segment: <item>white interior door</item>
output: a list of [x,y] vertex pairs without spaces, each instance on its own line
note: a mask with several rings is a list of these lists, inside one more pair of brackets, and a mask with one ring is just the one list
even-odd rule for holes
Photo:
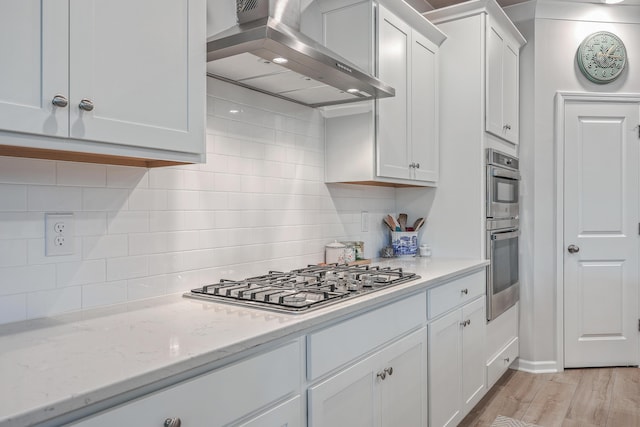
[[637,103],[581,101],[567,103],[565,108],[564,157],[564,341],[565,367],[581,367],[631,365],[638,365],[638,239],[639,149],[640,139],[638,133],[639,107]]

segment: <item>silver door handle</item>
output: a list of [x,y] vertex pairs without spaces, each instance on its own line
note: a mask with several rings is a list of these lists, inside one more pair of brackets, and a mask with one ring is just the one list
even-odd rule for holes
[[59,107],[63,108],[67,106],[68,104],[68,100],[65,96],[61,95],[58,94],[53,97],[52,102],[53,105]]
[[79,104],[79,107],[80,109],[88,112],[93,110],[94,109],[94,105],[92,101],[88,99],[82,99]]
[[578,246],[572,244],[570,245],[569,245],[567,249],[569,253],[578,253],[580,249]]

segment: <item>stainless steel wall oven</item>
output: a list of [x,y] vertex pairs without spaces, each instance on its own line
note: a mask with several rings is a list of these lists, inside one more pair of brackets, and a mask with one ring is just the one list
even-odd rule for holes
[[492,263],[487,267],[487,320],[491,321],[514,305],[519,299],[519,208],[519,188],[520,174],[518,170],[518,162],[516,158],[492,149],[487,149],[487,182],[486,255]]

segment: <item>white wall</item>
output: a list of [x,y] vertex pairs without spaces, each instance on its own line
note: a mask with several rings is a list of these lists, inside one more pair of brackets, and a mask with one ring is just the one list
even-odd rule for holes
[[[556,176],[554,129],[554,100],[557,91],[640,93],[640,78],[638,61],[640,50],[640,8],[635,6],[615,6],[542,0],[506,9],[528,40],[527,66],[521,65],[521,103],[524,107],[521,117],[521,151],[523,182],[523,216],[522,220],[523,240],[523,298],[521,324],[521,358],[532,362],[538,366],[552,366],[557,359],[556,338],[556,290],[562,284],[556,282],[556,208],[555,204]],[[629,58],[628,69],[615,82],[605,85],[598,85],[590,82],[580,74],[575,59],[576,48],[586,36],[598,30],[609,30],[619,35],[626,45]]]
[[[149,169],[55,161],[0,157],[0,323],[4,323],[183,291],[220,278],[239,278],[248,273],[262,273],[268,269],[289,269],[323,261],[325,244],[334,240],[364,240],[366,257],[376,256],[388,237],[382,225],[382,215],[395,210],[395,189],[389,188],[324,184],[324,162],[323,119],[318,111],[209,78],[208,89],[207,163],[202,165]],[[75,254],[68,256],[44,257],[44,212],[68,211],[75,213],[76,229]],[[369,233],[360,233],[362,210],[369,211]]]

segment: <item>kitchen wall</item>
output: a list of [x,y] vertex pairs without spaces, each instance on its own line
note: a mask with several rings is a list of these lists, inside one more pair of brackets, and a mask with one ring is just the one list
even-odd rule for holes
[[[151,169],[4,157],[0,157],[0,324],[183,291],[220,278],[237,278],[271,269],[289,269],[323,261],[325,243],[335,240],[364,240],[366,257],[376,256],[389,237],[382,226],[382,215],[395,210],[395,190],[391,188],[324,184],[324,155],[323,120],[321,112],[208,78],[207,115],[207,164]],[[50,257],[44,255],[44,212],[73,212],[75,216],[75,250],[73,255]],[[368,232],[362,232],[361,211],[369,213]]]
[[[640,6],[581,4],[571,2],[540,0],[506,8],[507,12],[528,41],[521,54],[521,171],[523,176],[522,213],[521,288],[522,295],[520,340],[521,346],[521,365],[528,369],[541,371],[556,368],[558,353],[557,343],[556,294],[563,284],[556,281],[557,262],[556,257],[556,147],[554,137],[556,91],[627,93],[640,93],[640,76],[637,71],[640,48]],[[576,65],[575,54],[578,46],[587,35],[600,30],[607,30],[618,34],[625,43],[629,58],[628,69],[615,82],[605,85],[597,85],[582,77]]]

